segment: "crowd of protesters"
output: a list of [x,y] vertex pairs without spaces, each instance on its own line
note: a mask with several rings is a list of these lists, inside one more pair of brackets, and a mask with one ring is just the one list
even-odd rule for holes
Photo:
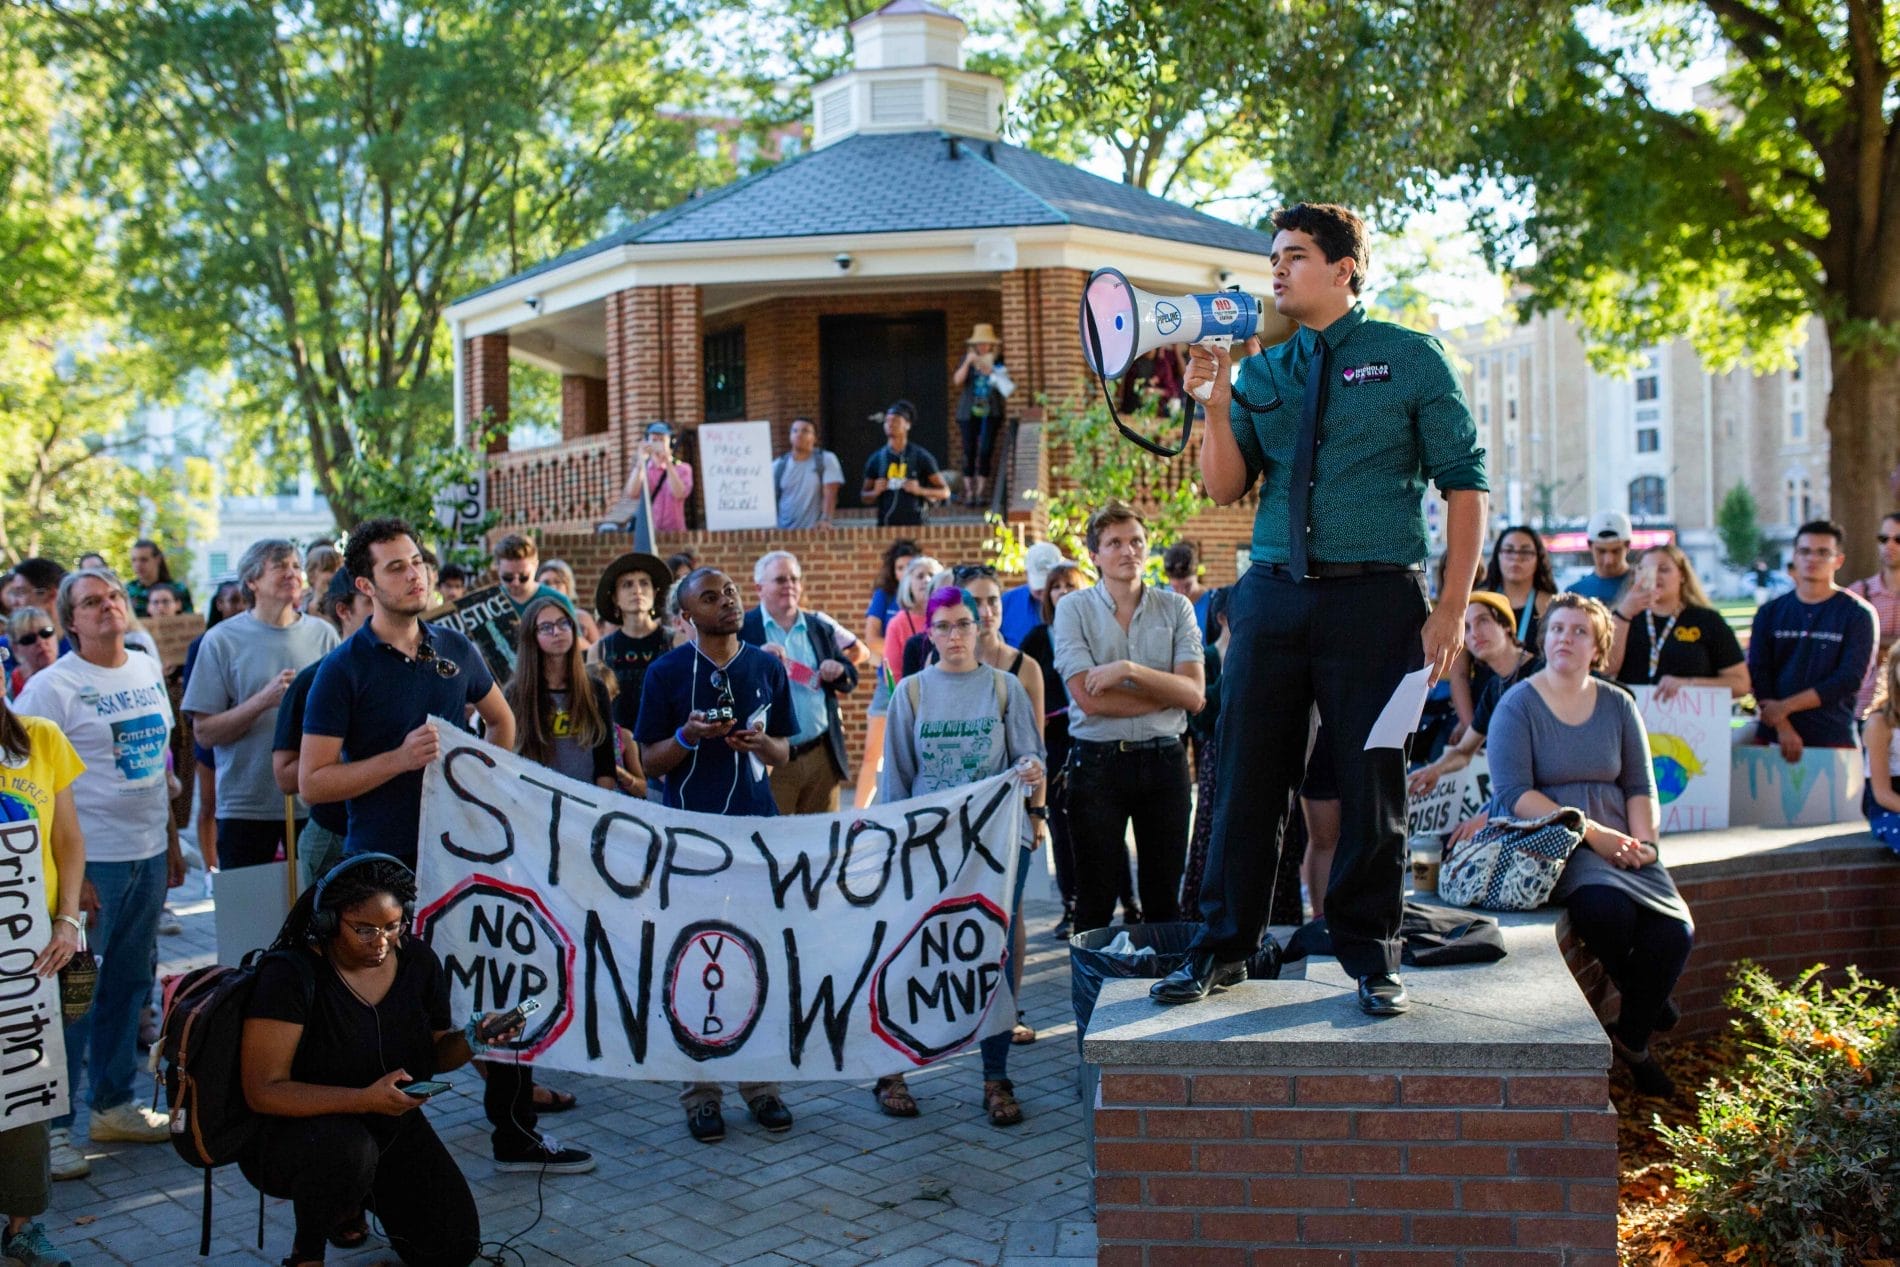
[[[101,964],[92,1009],[65,1034],[71,1086],[84,1086],[89,1141],[164,1141],[169,1119],[133,1096],[140,1045],[150,1043],[156,936],[187,866],[179,831],[197,821],[197,854],[207,870],[251,867],[295,854],[305,892],[279,940],[312,960],[318,990],[277,968],[261,982],[245,1035],[245,1093],[271,1124],[244,1173],[296,1205],[293,1263],[321,1262],[323,1244],[360,1244],[373,1210],[405,1262],[467,1262],[478,1230],[456,1163],[393,1082],[352,1052],[356,1006],[390,1018],[412,1077],[478,1060],[496,1167],[559,1174],[590,1170],[594,1159],[540,1129],[541,1117],[575,1107],[571,1092],[536,1084],[530,1066],[480,1060],[480,1038],[449,1023],[440,963],[406,931],[423,772],[442,742],[431,716],[455,719],[565,776],[701,813],[754,815],[835,813],[856,781],[891,802],[1011,770],[1021,777],[1036,847],[1048,845],[1064,910],[1055,934],[1196,917],[1219,732],[1221,664],[1233,637],[1226,600],[1186,542],[1157,558],[1142,514],[1113,502],[1090,517],[1075,560],[1049,541],[1025,552],[1026,584],[1010,587],[986,561],[931,558],[914,538],[890,541],[862,617],[812,606],[804,558],[774,548],[737,573],[637,552],[613,560],[586,597],[574,570],[517,532],[498,538],[487,571],[442,567],[407,523],[376,519],[352,527],[343,546],[258,540],[204,607],[204,628],[170,673],[150,632],[197,609],[156,541],[136,542],[124,580],[103,556],[22,560],[6,576],[0,747],[42,830],[54,934],[38,965],[53,973],[84,950]],[[1586,814],[1585,842],[1556,894],[1626,1001],[1615,1048],[1647,1090],[1668,1087],[1648,1040],[1674,1022],[1670,993],[1692,941],[1692,920],[1661,861],[1646,739],[1624,686],[1713,687],[1756,699],[1760,741],[1797,761],[1807,747],[1866,747],[1866,812],[1876,836],[1900,850],[1900,514],[1882,521],[1879,572],[1841,588],[1842,530],[1818,520],[1795,534],[1791,592],[1759,608],[1746,652],[1673,543],[1631,558],[1629,519],[1609,511],[1591,520],[1592,572],[1560,593],[1543,536],[1526,526],[1501,530],[1464,615],[1465,646],[1445,689],[1446,730],[1413,752],[1412,795],[1425,794],[1488,746],[1496,797],[1454,840],[1498,814],[1530,816],[1566,805]],[[47,1182],[88,1173],[71,1116],[0,1133],[0,1188],[10,1252],[43,1246]],[[885,523],[915,523],[948,492],[932,458],[908,443],[909,412],[898,401],[864,482]],[[470,640],[422,614],[497,583],[518,615],[512,675],[499,677]],[[1309,740],[1303,892],[1320,916],[1340,817],[1323,733]],[[802,526],[829,525],[843,474],[806,422],[774,475]],[[1022,1019],[982,1044],[982,1114],[1000,1128],[1028,1116],[1009,1076],[1008,1050],[1037,1036]],[[690,494],[692,473],[655,430],[640,459],[656,506]],[[976,383],[1002,372],[994,347],[974,338],[961,373],[973,451],[989,427]],[[690,1136],[711,1144],[725,1135],[721,1087],[696,1081],[680,1094]],[[749,1117],[775,1134],[795,1125],[779,1083],[739,1086]],[[879,722],[871,751],[851,751],[843,704],[857,694]],[[878,1108],[900,1118],[921,1112],[901,1072],[871,1089]],[[427,1211],[398,1191],[419,1176],[446,1196]],[[1005,966],[1019,982],[1026,950],[1020,918]]]

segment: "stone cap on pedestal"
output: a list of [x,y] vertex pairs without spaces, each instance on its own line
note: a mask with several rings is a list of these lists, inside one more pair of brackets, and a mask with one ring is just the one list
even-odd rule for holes
[[1410,1070],[1443,1069],[1605,1071],[1612,1060],[1608,1038],[1564,961],[1553,930],[1562,911],[1548,909],[1521,914],[1497,913],[1508,954],[1497,963],[1406,969],[1403,973],[1413,1008],[1401,1017],[1375,1020],[1357,1010],[1354,980],[1329,956],[1308,959],[1304,979],[1250,981],[1196,1004],[1162,1008],[1148,999],[1148,980],[1113,980],[1105,983],[1082,1045],[1084,1059],[1101,1065],[1196,1068],[1251,1067]]

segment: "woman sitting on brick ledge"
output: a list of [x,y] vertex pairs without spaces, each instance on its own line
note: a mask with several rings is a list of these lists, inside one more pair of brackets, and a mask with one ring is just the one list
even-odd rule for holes
[[1534,819],[1564,806],[1580,810],[1587,820],[1583,844],[1573,853],[1551,899],[1567,908],[1572,926],[1622,994],[1621,1015],[1610,1030],[1613,1046],[1644,1094],[1668,1095],[1674,1087],[1648,1048],[1651,1033],[1673,1027],[1680,1014],[1669,998],[1688,958],[1694,928],[1688,908],[1659,858],[1655,789],[1647,736],[1632,698],[1590,675],[1609,655],[1613,633],[1609,611],[1596,600],[1568,593],[1553,599],[1543,622],[1546,667],[1503,695],[1491,724],[1488,747],[1493,784],[1492,814]]
[[1867,765],[1863,808],[1874,836],[1896,853],[1900,853],[1900,644],[1896,644],[1884,658],[1863,735]]

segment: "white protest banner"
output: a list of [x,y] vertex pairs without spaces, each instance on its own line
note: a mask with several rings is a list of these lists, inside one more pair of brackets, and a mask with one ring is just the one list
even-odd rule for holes
[[700,476],[704,491],[707,529],[714,531],[776,527],[777,518],[776,493],[772,473],[773,458],[770,423],[764,421],[704,424],[698,428]]
[[1407,839],[1425,835],[1446,838],[1459,823],[1477,814],[1490,800],[1491,790],[1488,763],[1481,753],[1464,769],[1439,779],[1431,791],[1420,797],[1409,798],[1407,809]]
[[1648,734],[1659,804],[1659,829],[1663,835],[1727,828],[1730,820],[1730,693],[1726,688],[1690,687],[1680,689],[1667,700],[1659,699],[1655,686],[1631,687]]
[[40,977],[34,970],[34,961],[51,939],[52,922],[47,903],[39,822],[24,820],[0,824],[0,927],[8,933],[5,948],[0,950],[0,1129],[9,1129],[56,1117],[67,1111],[69,1092],[63,1036],[64,1029],[58,977]]
[[550,1068],[635,1079],[751,1081],[866,1079],[933,1062],[1013,1026],[1016,1003],[1004,968],[1020,845],[1027,842],[1023,795],[1007,774],[946,793],[832,815],[748,818],[688,813],[578,782],[443,725],[443,752],[425,771],[419,849],[419,927],[444,964],[455,1018],[511,1007],[529,996],[541,1002],[520,1039],[495,1051]]

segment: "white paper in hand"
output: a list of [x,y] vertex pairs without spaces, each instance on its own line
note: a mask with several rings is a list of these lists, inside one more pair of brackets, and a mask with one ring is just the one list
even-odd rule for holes
[[1431,685],[1431,670],[1429,665],[1408,674],[1403,678],[1373,726],[1364,745],[1365,750],[1380,748],[1402,748],[1407,740],[1417,729]]

